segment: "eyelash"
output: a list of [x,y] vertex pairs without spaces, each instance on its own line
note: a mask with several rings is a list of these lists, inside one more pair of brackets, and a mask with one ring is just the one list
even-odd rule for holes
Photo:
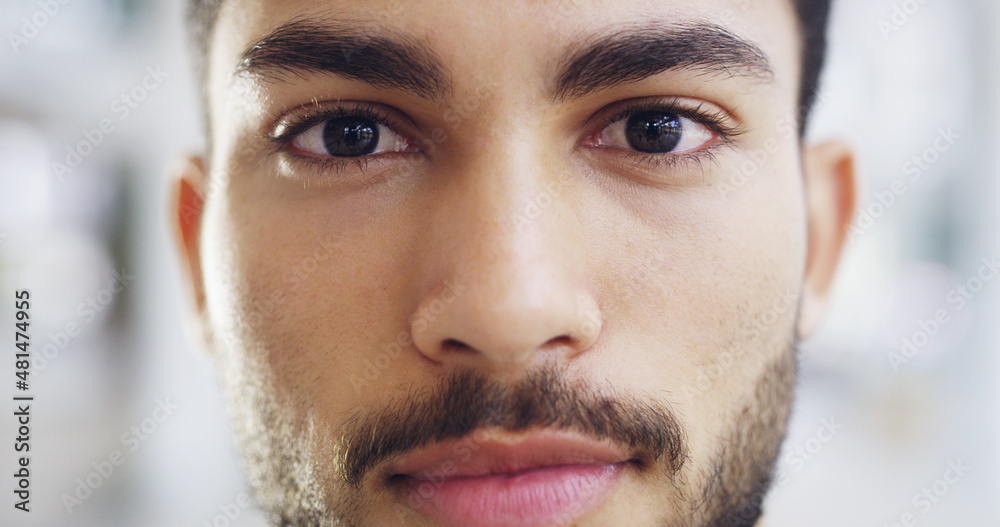
[[398,121],[394,119],[388,114],[372,104],[362,103],[321,109],[313,113],[302,116],[294,117],[283,128],[281,133],[270,137],[277,150],[288,152],[300,163],[309,168],[322,172],[331,171],[338,174],[350,165],[355,165],[363,172],[370,160],[371,156],[361,156],[352,158],[320,157],[291,152],[290,145],[297,136],[328,120],[345,117],[358,117],[370,120],[384,126],[397,133],[400,127]]
[[[737,137],[745,133],[744,129],[736,125],[729,124],[726,114],[721,111],[706,110],[703,103],[693,107],[677,100],[646,101],[631,102],[603,119],[599,133],[609,126],[640,112],[651,111],[670,113],[686,118],[711,130],[717,138],[714,144],[691,152],[676,154],[654,154],[619,148],[621,159],[636,167],[674,169],[683,163],[697,163],[700,167],[704,161],[715,162],[717,149],[732,144]],[[322,173],[331,172],[338,174],[353,164],[361,171],[365,170],[373,156],[362,156],[351,158],[321,157],[291,152],[290,144],[297,136],[328,120],[344,117],[361,117],[382,125],[397,133],[400,122],[373,104],[362,103],[322,109],[310,114],[292,118],[280,133],[269,138],[274,143],[277,150],[287,152],[306,167]]]
[[693,106],[677,100],[645,100],[628,103],[604,119],[600,131],[637,113],[649,111],[671,113],[688,119],[707,128],[714,133],[717,138],[714,144],[694,151],[678,154],[658,154],[642,152],[621,148],[620,159],[636,167],[670,170],[676,169],[685,163],[695,163],[702,168],[705,161],[717,162],[716,153],[720,148],[732,145],[738,137],[746,132],[745,128],[728,123],[727,115],[720,110],[705,109],[704,103]]

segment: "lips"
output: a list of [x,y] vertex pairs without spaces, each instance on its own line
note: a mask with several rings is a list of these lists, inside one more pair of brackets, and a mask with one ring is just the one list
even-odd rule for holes
[[548,431],[513,436],[501,431],[481,431],[467,438],[437,443],[406,454],[391,464],[384,473],[389,486],[401,490],[404,503],[446,527],[495,527],[513,525],[532,527],[567,523],[600,506],[614,490],[626,469],[639,461],[630,453],[607,443],[594,441],[572,433]]

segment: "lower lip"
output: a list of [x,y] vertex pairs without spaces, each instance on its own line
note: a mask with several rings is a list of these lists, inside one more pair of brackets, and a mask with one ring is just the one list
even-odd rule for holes
[[451,478],[443,480],[420,480],[404,476],[405,503],[447,527],[488,527],[514,525],[532,527],[566,523],[601,505],[614,489],[621,476],[625,463],[609,465],[567,465],[539,468],[511,474]]

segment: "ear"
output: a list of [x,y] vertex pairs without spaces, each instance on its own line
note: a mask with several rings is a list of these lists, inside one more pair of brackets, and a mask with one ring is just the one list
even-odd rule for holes
[[825,311],[830,288],[848,233],[853,217],[856,198],[854,156],[849,145],[841,141],[833,141],[806,146],[803,151],[803,164],[808,222],[808,241],[807,260],[797,333],[801,339],[808,337],[818,325]]
[[200,240],[207,175],[203,158],[193,156],[177,160],[170,170],[172,191],[169,222],[172,226],[176,246],[180,255],[182,266],[186,271],[189,295],[196,317],[192,317],[191,324],[204,342],[208,346],[208,329],[205,323],[205,300],[203,276],[200,261]]

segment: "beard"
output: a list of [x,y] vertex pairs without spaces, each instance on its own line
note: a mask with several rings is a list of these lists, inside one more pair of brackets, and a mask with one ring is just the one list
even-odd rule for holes
[[698,504],[695,508],[692,523],[682,525],[713,527],[754,527],[763,513],[763,502],[771,486],[774,469],[785,434],[793,400],[798,367],[796,350],[798,345],[793,341],[783,353],[767,367],[756,383],[752,399],[747,401],[723,437],[720,451],[705,472],[707,483],[702,490]]
[[[403,453],[439,441],[465,438],[488,428],[515,432],[535,428],[571,431],[593,439],[604,440],[647,453],[664,479],[663,509],[671,516],[652,523],[657,527],[753,527],[760,519],[792,404],[797,365],[794,339],[790,339],[783,352],[756,377],[752,396],[734,415],[721,436],[714,457],[697,470],[690,467],[684,430],[669,404],[648,402],[632,396],[569,381],[562,370],[549,366],[530,372],[516,382],[504,383],[472,369],[455,370],[433,390],[416,390],[376,410],[358,409],[332,434],[302,411],[302,403],[277,396],[272,373],[263,367],[250,367],[245,359],[227,364],[222,373],[234,429],[242,452],[248,479],[259,505],[268,513],[274,525],[284,527],[370,526],[372,508],[361,488],[377,467]],[[400,525],[415,506],[394,504]]]

